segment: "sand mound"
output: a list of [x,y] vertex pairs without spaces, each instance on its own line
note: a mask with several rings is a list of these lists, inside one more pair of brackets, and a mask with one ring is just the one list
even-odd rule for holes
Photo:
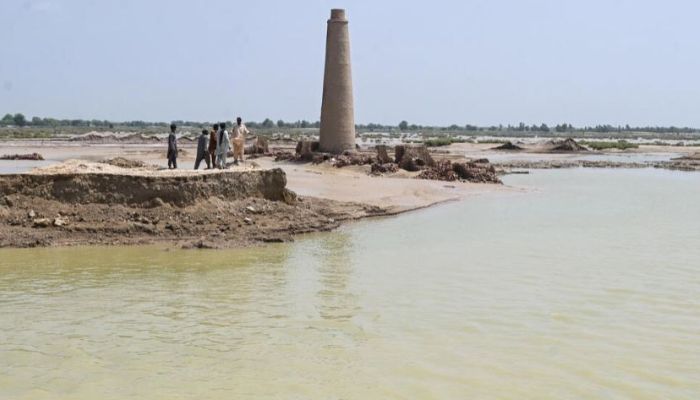
[[553,147],[549,151],[556,152],[584,152],[589,151],[587,148],[579,144],[572,138],[568,138],[562,142],[552,142]]
[[133,175],[142,172],[144,176],[149,172],[153,174],[153,170],[144,168],[138,168],[134,167],[126,168],[122,166],[105,162],[92,162],[81,160],[70,159],[62,163],[34,169],[26,173],[32,175],[76,174],[92,174],[96,173],[107,174],[128,174]]
[[511,151],[520,151],[524,150],[523,148],[519,146],[514,144],[510,141],[507,142],[499,146],[492,148],[492,150]]
[[[147,166],[145,162],[138,160],[132,160],[121,157],[114,157],[116,158],[109,159],[102,161],[102,163],[122,168],[144,168]],[[152,169],[156,169],[155,165]]]
[[81,174],[105,174],[126,175],[150,177],[180,177],[210,175],[222,173],[226,171],[216,170],[203,170],[181,169],[171,170],[157,167],[157,166],[146,164],[136,160],[131,160],[118,157],[117,158],[100,162],[95,162],[73,159],[67,160],[62,163],[33,169],[25,173],[31,175]]

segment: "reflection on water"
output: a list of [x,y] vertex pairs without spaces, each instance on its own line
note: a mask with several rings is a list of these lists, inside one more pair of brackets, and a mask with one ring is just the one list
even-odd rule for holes
[[333,233],[308,236],[292,244],[231,251],[182,251],[149,247],[0,250],[0,399],[236,398],[528,398],[691,399],[700,398],[700,247],[700,175],[656,170],[588,170],[576,169],[507,177],[508,183],[534,188],[527,193],[489,195],[402,216],[353,224]]
[[339,233],[335,235],[328,235],[320,240],[320,247],[323,254],[318,260],[319,280],[321,287],[318,292],[319,312],[322,318],[332,320],[347,321],[354,317],[357,310],[356,297],[350,290],[348,286],[352,268],[352,255],[350,249],[351,244],[349,235],[345,233]]

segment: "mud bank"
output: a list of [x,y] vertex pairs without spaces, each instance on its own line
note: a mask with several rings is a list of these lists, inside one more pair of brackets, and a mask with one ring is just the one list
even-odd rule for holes
[[167,242],[184,247],[207,248],[238,247],[257,243],[291,241],[296,234],[332,230],[343,221],[371,216],[387,215],[387,209],[369,205],[298,196],[286,188],[286,174],[280,169],[249,171],[213,171],[209,173],[154,173],[111,167],[110,172],[70,172],[52,173],[48,170],[28,174],[0,175],[0,247],[23,247],[90,244],[110,245]]
[[295,195],[286,189],[286,175],[281,169],[239,172],[225,171],[216,174],[173,176],[147,176],[135,174],[89,173],[25,174],[0,176],[0,195],[18,195],[62,202],[83,204],[88,203],[133,205],[146,206],[156,203],[165,203],[177,206],[191,205],[199,200],[214,197],[229,200],[239,200],[253,197],[276,201],[294,202]]

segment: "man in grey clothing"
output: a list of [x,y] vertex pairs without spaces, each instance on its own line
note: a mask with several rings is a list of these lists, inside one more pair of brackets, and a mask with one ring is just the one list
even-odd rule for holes
[[227,169],[226,158],[228,153],[230,149],[230,140],[228,132],[226,130],[226,123],[222,121],[219,125],[219,129],[217,141],[217,165],[219,169]]
[[176,129],[176,125],[174,123],[170,125],[171,132],[168,138],[168,152],[167,150],[168,168],[171,169],[177,169],[177,157],[178,153],[177,144],[177,139],[175,133]]
[[208,134],[209,132],[205,129],[203,129],[199,138],[198,139],[196,158],[194,169],[197,170],[202,160],[205,160],[207,165],[207,169],[211,168],[209,155],[208,150],[208,145],[209,139]]

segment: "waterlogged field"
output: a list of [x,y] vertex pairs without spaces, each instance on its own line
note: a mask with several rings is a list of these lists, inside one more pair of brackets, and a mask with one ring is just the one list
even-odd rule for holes
[[0,250],[0,398],[17,399],[327,398],[642,399],[700,399],[700,175],[649,169],[631,170],[549,170],[506,178],[506,183],[532,189],[523,193],[495,193],[397,217],[351,224],[336,232],[302,238],[295,243],[232,251],[187,251],[158,248],[87,248]]

